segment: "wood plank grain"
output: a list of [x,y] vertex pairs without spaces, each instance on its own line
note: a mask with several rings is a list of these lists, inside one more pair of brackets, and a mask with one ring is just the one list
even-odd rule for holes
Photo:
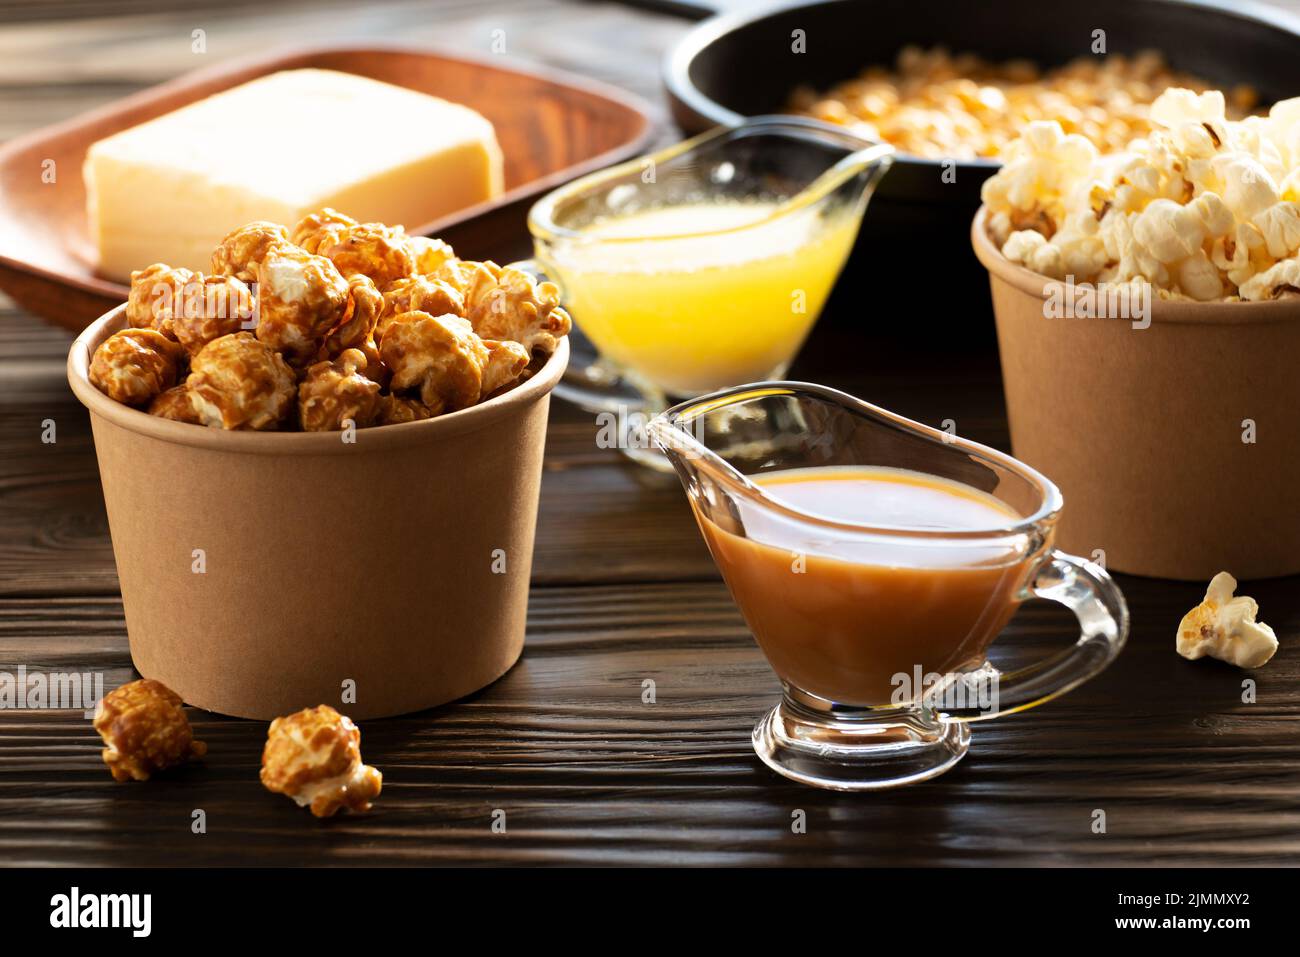
[[[960,767],[935,782],[874,796],[844,796],[791,785],[762,768],[749,747],[749,728],[779,690],[720,583],[537,589],[532,596],[526,656],[514,670],[477,696],[435,711],[364,725],[364,754],[385,772],[385,793],[373,814],[319,824],[256,781],[264,725],[192,712],[196,731],[212,748],[204,764],[144,785],[114,785],[99,760],[97,735],[77,712],[10,712],[0,723],[0,860],[74,864],[127,859],[140,864],[448,863],[931,864],[1255,864],[1300,862],[1300,806],[1292,784],[1300,749],[1300,653],[1285,650],[1261,677],[1259,704],[1242,705],[1237,670],[1176,658],[1169,630],[1145,632],[1103,678],[1032,713],[976,729],[972,752]],[[120,604],[115,600],[0,600],[0,661],[49,669],[102,668],[110,687],[130,676]],[[1042,654],[1061,644],[1066,619],[1048,605],[1023,608],[1006,638],[1024,657]],[[1187,588],[1132,581],[1150,618],[1172,616]],[[191,810],[207,811],[208,834],[190,834]],[[1106,810],[1107,834],[1091,833],[1092,812]],[[791,833],[791,813],[806,812],[808,833]],[[506,813],[506,834],[490,830],[496,809]],[[655,703],[641,700],[645,680],[656,682]],[[1294,630],[1300,619],[1294,607],[1279,623]]]
[[[373,0],[363,6],[334,0],[330,3],[291,1],[273,5],[202,3],[189,10],[115,11],[111,20],[88,17],[25,22],[0,31],[0,87],[39,88],[48,96],[76,95],[86,106],[115,99],[126,91],[120,88],[94,89],[101,82],[142,87],[224,59],[256,55],[280,47],[336,40],[396,40],[466,54],[497,57],[522,64],[543,64],[617,82],[626,89],[660,98],[659,61],[672,42],[692,26],[687,20],[606,3],[558,3],[553,0],[495,0],[490,5],[474,0]],[[205,30],[205,49],[197,53],[191,40],[193,29]],[[115,4],[100,0],[105,14]]]

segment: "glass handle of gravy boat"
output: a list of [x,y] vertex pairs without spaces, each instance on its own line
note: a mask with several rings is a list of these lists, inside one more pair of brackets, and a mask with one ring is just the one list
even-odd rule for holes
[[1043,660],[1003,673],[988,663],[976,671],[953,676],[928,691],[934,709],[950,720],[969,721],[987,720],[1034,707],[1075,688],[1104,670],[1123,649],[1129,630],[1129,612],[1121,591],[1105,570],[1093,562],[1055,550],[1040,567],[1027,589],[1026,598],[1040,598],[1060,603],[1072,611],[1080,624],[1080,636],[1072,646]]
[[[665,405],[661,397],[649,394],[647,389],[633,383],[607,360],[601,357],[593,345],[581,332],[578,319],[569,312],[574,324],[574,333],[570,333],[570,359],[561,381],[555,388],[555,394],[587,411],[594,413],[608,412],[625,418],[631,413],[654,410]],[[560,288],[561,302],[568,311],[562,284],[550,276],[535,258],[511,263],[509,267],[525,272],[539,282],[549,282]]]

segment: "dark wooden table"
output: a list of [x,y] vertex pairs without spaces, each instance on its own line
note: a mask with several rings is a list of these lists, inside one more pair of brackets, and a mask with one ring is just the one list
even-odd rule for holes
[[[0,711],[0,862],[7,864],[854,864],[915,865],[1288,864],[1300,861],[1300,583],[1285,578],[1249,585],[1283,644],[1274,662],[1257,674],[1258,702],[1242,704],[1242,671],[1214,662],[1187,663],[1173,652],[1175,627],[1204,586],[1120,577],[1133,612],[1133,634],[1117,665],[1086,687],[1028,714],[976,727],[970,755],[937,781],[877,795],[850,796],[795,786],[764,769],[750,749],[749,729],[779,691],[704,549],[676,480],[637,467],[597,445],[595,419],[557,402],[549,435],[525,657],[506,677],[468,700],[407,718],[365,723],[364,753],[386,776],[374,814],[319,823],[256,781],[265,725],[194,712],[192,721],[212,750],[206,764],[149,784],[113,784],[101,761],[99,739],[80,712]],[[204,26],[213,56],[329,36],[396,36],[469,50],[486,48],[494,28],[506,29],[510,54],[619,82],[658,101],[657,59],[687,25],[669,17],[613,6],[547,2],[334,4],[260,9],[239,2],[167,15],[148,13],[156,4],[112,4],[140,12],[112,20],[37,21],[0,30],[0,137],[55,121],[192,67],[189,33]],[[134,678],[88,422],[62,375],[69,336],[7,306],[0,315],[0,670],[103,671],[107,688]],[[1005,449],[1007,436],[995,354],[844,337],[828,322],[813,336],[796,370],[933,425],[953,417],[961,434]],[[1061,645],[1073,621],[1053,605],[1032,603],[1011,624],[1001,654],[1028,657]],[[206,810],[207,834],[191,833],[192,811]],[[44,419],[57,421],[57,443],[40,442]],[[90,0],[70,12],[93,15],[111,6]],[[642,681],[656,681],[656,704],[642,703]],[[506,834],[490,828],[496,810],[506,811]],[[1096,809],[1106,811],[1106,833],[1093,833]],[[795,811],[806,813],[806,834],[791,829]]]

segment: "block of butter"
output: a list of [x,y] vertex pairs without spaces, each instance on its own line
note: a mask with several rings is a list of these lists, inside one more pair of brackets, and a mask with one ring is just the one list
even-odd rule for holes
[[490,121],[467,107],[361,76],[326,70],[298,69],[264,76],[101,140],[90,147],[84,167],[91,232],[99,250],[101,275],[125,281],[132,271],[156,262],[207,271],[211,249],[231,230],[254,219],[291,224],[309,212],[328,205],[360,220],[417,226],[503,192],[502,154]]

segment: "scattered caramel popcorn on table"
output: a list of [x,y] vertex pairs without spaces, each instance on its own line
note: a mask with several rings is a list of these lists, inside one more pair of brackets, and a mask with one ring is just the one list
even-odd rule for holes
[[1220,572],[1210,582],[1203,602],[1185,615],[1179,626],[1177,637],[1177,652],[1189,661],[1208,656],[1245,668],[1257,668],[1268,662],[1278,649],[1278,642],[1272,627],[1257,621],[1258,605],[1254,599],[1246,596],[1235,596],[1237,581],[1228,572]]
[[462,260],[441,240],[407,236],[401,227],[360,223],[327,207],[292,227],[257,221],[230,232],[212,254],[212,276],[158,264],[133,273],[126,314],[129,327],[108,337],[92,356],[90,379],[108,397],[175,421],[223,429],[332,431],[417,421],[466,408],[517,386],[540,368],[572,326],[555,287],[515,268]]
[[105,742],[103,758],[116,781],[145,781],[154,773],[204,756],[208,750],[205,743],[194,739],[180,696],[156,680],[141,679],[119,687],[104,697],[97,707],[93,725]]
[[[1203,91],[1208,86],[1191,75],[1171,70],[1158,51],[1144,51],[1130,58],[1120,54],[1077,58],[1069,64],[1044,71],[1023,58],[994,65],[973,54],[950,55],[943,46],[928,50],[908,45],[898,53],[895,70],[875,65],[823,95],[808,87],[797,88],[790,100],[791,111],[849,128],[868,139],[886,141],[903,152],[929,158],[975,159],[1000,157],[1028,122],[1055,120],[1068,133],[1080,134],[1103,152],[1118,150],[1150,130],[1149,105],[1168,86]],[[1248,86],[1232,90],[1233,115],[1243,115],[1254,109],[1258,95]]]
[[321,818],[330,817],[342,809],[361,812],[369,810],[373,799],[379,795],[382,787],[382,773],[362,763],[359,730],[351,720],[325,704],[273,720],[270,726],[262,760],[261,781],[268,790],[291,797],[300,807],[309,806],[313,815]]
[[1055,122],[1032,122],[1006,152],[1002,169],[982,185],[989,235],[1008,259],[1050,278],[1076,282],[1150,285],[1161,299],[1204,301],[1265,300],[1300,295],[1300,97],[1277,102],[1266,116],[1252,116],[1238,122],[1227,120],[1224,93],[1171,89],[1161,94],[1150,107],[1155,130],[1114,155],[1103,156],[1087,138],[1066,132]]

